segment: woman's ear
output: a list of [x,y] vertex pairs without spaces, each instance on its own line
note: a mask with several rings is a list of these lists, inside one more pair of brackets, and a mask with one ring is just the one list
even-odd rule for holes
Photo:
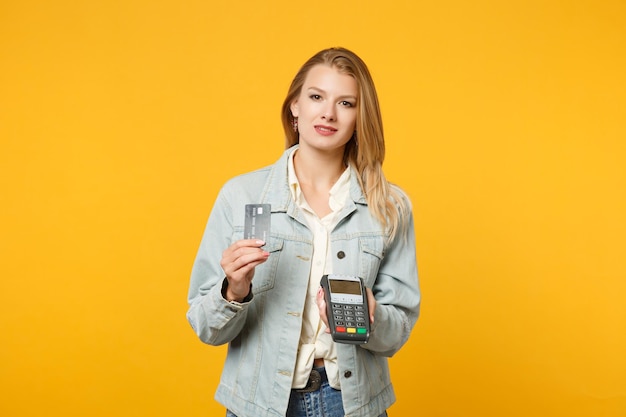
[[291,103],[290,108],[291,112],[293,117],[298,117],[299,109],[298,102],[299,101],[295,100]]

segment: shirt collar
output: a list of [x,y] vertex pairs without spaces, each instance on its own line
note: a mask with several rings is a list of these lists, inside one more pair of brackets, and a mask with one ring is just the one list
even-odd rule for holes
[[[344,207],[350,191],[350,173],[351,169],[349,165],[344,171],[339,178],[331,188],[329,192],[329,206],[333,212],[337,212]],[[308,206],[300,188],[297,176],[296,177],[294,162],[294,156],[297,151],[297,149],[290,153],[288,160],[288,183],[293,198],[297,205],[302,206]]]

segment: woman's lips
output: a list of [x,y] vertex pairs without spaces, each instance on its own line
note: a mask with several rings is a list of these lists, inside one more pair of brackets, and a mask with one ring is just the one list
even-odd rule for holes
[[316,125],[314,127],[317,133],[324,136],[329,136],[333,134],[338,130],[332,127],[321,125]]

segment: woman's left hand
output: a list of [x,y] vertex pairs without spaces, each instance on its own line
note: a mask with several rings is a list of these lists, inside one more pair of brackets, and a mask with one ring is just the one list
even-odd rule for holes
[[[330,328],[326,311],[326,303],[324,295],[324,291],[322,287],[320,287],[317,294],[317,304],[320,314],[320,318],[324,323],[326,327],[325,333],[330,333]],[[370,318],[370,323],[373,324],[374,322],[374,315],[376,307],[376,300],[371,289],[366,287],[366,295],[367,295]]]

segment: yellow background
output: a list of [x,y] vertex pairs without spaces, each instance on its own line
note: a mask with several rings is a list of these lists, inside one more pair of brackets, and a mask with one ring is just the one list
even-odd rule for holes
[[226,350],[199,343],[185,319],[188,276],[217,189],[231,176],[274,162],[284,146],[278,111],[291,79],[304,60],[323,47],[341,45],[357,51],[370,66],[380,94],[388,145],[387,176],[404,187],[414,201],[423,310],[410,342],[391,362],[398,401],[390,410],[391,416],[626,416],[626,4],[623,0],[439,1],[274,1],[0,1],[0,416],[220,416],[225,412],[212,398]]

